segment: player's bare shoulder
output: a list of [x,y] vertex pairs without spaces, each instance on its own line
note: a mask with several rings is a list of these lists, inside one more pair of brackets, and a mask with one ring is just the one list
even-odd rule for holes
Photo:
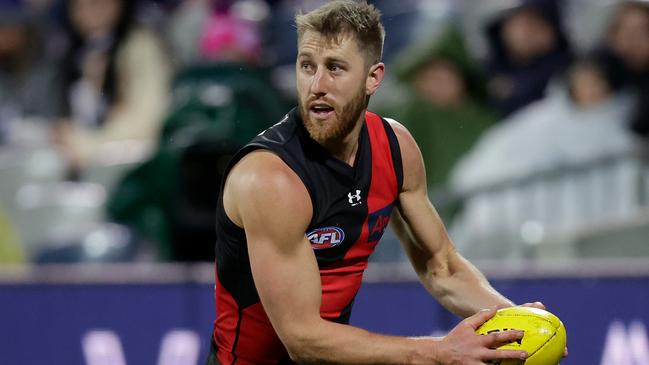
[[395,133],[399,144],[404,172],[404,182],[403,186],[405,191],[420,185],[423,183],[425,187],[425,172],[423,160],[420,150],[416,141],[408,129],[402,124],[394,119],[383,117],[390,125]]
[[242,214],[247,211],[265,211],[271,214],[280,210],[289,208],[296,213],[311,216],[311,200],[305,185],[293,170],[276,154],[267,150],[256,150],[248,154],[238,161],[229,173],[225,183],[223,195],[223,204],[226,211],[231,220],[238,225],[242,225]]
[[390,125],[395,131],[395,133],[408,133],[409,135],[409,132],[405,126],[403,126],[403,124],[396,120],[392,118],[387,117],[383,117]]
[[[389,118],[383,118],[389,123],[396,135],[399,143],[402,154],[402,157],[407,157],[411,154],[419,155],[419,149],[417,144],[414,138],[410,132],[405,126],[395,119]],[[404,156],[404,153],[408,155]]]

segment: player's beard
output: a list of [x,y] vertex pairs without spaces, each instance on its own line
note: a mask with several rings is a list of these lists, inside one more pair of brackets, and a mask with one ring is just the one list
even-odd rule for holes
[[311,120],[309,113],[309,104],[315,100],[311,99],[301,102],[299,109],[304,125],[312,139],[322,145],[324,145],[344,139],[354,128],[362,113],[366,109],[368,100],[364,85],[363,85],[352,99],[340,109],[334,105],[334,120],[318,121]]

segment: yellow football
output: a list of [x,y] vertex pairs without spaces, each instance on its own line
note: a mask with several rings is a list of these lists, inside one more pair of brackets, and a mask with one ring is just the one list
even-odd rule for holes
[[495,315],[475,331],[480,334],[487,334],[500,331],[513,330],[519,330],[524,331],[524,337],[518,342],[514,342],[500,347],[500,349],[523,350],[527,351],[528,357],[525,361],[515,360],[503,360],[500,365],[557,365],[562,358],[566,344],[566,329],[558,317],[547,311],[535,308],[517,306],[498,310]]

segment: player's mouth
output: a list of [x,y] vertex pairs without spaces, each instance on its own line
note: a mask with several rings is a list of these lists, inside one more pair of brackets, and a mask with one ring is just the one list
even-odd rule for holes
[[309,111],[311,117],[321,120],[327,119],[334,114],[335,110],[332,106],[325,104],[315,103],[310,106]]

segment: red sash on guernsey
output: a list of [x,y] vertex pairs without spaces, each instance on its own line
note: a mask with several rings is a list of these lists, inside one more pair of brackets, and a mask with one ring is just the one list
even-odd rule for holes
[[381,118],[376,113],[366,112],[366,123],[370,141],[372,158],[372,177],[367,202],[369,212],[363,226],[361,235],[347,253],[342,261],[334,267],[320,270],[323,296],[322,295],[321,314],[322,318],[334,320],[340,317],[343,311],[351,302],[360,288],[363,273],[368,264],[368,259],[378,243],[378,239],[389,222],[392,207],[397,198],[398,186],[389,141]]

